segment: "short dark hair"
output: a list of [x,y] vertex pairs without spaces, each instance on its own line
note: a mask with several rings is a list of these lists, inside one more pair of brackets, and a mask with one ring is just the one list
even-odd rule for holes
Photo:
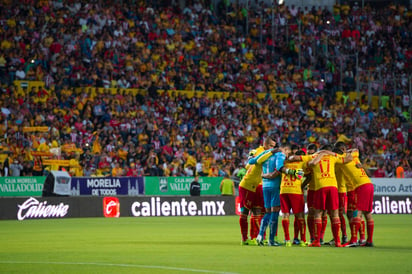
[[333,146],[329,144],[327,144],[322,146],[321,145],[320,150],[332,150],[333,148]]
[[294,154],[297,155],[305,155],[305,152],[303,150],[299,150]]
[[332,150],[332,151],[336,153],[341,155],[342,154],[344,153],[342,150],[336,147]]
[[346,145],[344,142],[340,141],[339,141],[335,143],[334,147],[343,151],[345,150],[347,146]]
[[317,150],[317,148],[316,144],[312,143],[307,146],[307,150]]
[[292,144],[291,146],[291,150],[299,150],[299,146],[295,144]]

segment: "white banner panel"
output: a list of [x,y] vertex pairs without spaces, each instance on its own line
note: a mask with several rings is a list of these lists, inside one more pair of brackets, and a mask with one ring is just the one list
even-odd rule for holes
[[377,196],[412,196],[412,179],[410,178],[406,179],[386,178],[371,178],[372,182],[374,186],[374,195]]

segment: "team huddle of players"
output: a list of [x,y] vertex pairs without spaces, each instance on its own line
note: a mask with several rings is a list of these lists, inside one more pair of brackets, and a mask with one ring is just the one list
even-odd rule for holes
[[[269,137],[264,140],[263,146],[251,151],[246,168],[247,172],[239,184],[239,196],[241,212],[239,221],[242,238],[241,245],[259,245],[278,246],[282,245],[277,239],[279,213],[282,211],[282,225],[284,232],[286,246],[292,246],[289,231],[289,216],[292,211],[295,216],[293,244],[302,246],[319,247],[323,244],[335,245],[337,247],[373,246],[373,238],[374,222],[372,216],[373,194],[373,186],[359,159],[359,153],[357,149],[347,149],[345,143],[339,142],[332,146],[325,146],[317,150],[316,144],[311,144],[306,148],[307,152],[297,149],[292,150],[290,146],[286,145],[277,148],[274,139]],[[306,239],[305,205],[303,189],[308,185],[307,198],[308,213],[307,221],[310,238],[310,244]],[[324,236],[329,214],[333,238],[330,242],[324,242]],[[347,242],[345,213],[349,221],[351,237]],[[362,214],[367,222],[367,238],[365,241],[365,223]],[[248,235],[248,218],[250,214],[250,237]],[[269,225],[269,236],[266,235],[266,230]],[[358,231],[361,235],[358,242]]]

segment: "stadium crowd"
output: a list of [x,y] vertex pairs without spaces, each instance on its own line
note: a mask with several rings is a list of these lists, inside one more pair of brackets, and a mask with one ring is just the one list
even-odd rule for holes
[[[1,96],[2,113],[0,135],[5,137],[1,142],[4,151],[10,151],[9,164],[22,165],[21,174],[27,176],[43,169],[40,158],[31,156],[31,151],[49,152],[51,148],[59,159],[70,160],[70,171],[75,175],[140,175],[191,176],[195,173],[205,176],[234,175],[247,157],[249,149],[258,146],[265,135],[277,134],[279,142],[289,142],[303,147],[310,143],[321,145],[339,140],[358,147],[366,167],[374,171],[375,176],[393,177],[398,166],[403,166],[406,176],[412,177],[411,163],[412,127],[407,126],[409,116],[408,77],[410,73],[412,52],[410,48],[411,29],[410,14],[403,6],[392,6],[387,9],[360,8],[336,5],[333,11],[281,6],[276,8],[276,42],[271,37],[271,8],[249,10],[222,2],[214,9],[205,1],[195,1],[182,10],[178,6],[146,5],[144,1],[124,1],[115,5],[93,1],[27,1],[3,1],[0,5],[0,79],[3,89]],[[382,95],[397,94],[399,99],[381,100],[379,108],[371,108],[366,97],[352,101],[345,95],[356,88],[355,53],[360,68],[364,82],[395,77],[396,82],[384,80],[381,89]],[[45,88],[20,89],[12,85],[15,80],[44,81]],[[208,91],[229,91],[228,99],[208,95]],[[51,127],[48,132],[24,131],[25,127]],[[127,92],[128,87],[148,91],[148,96]],[[191,98],[179,90],[199,91],[202,95]],[[341,100],[334,100],[341,82],[344,95]],[[273,91],[289,94],[288,98],[271,95]],[[176,90],[170,96],[158,90]],[[260,37],[260,19],[264,31]]]

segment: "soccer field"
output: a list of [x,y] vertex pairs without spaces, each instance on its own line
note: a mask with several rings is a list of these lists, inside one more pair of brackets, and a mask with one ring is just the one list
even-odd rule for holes
[[[217,217],[160,217],[108,219],[102,218],[32,220],[18,221],[0,221],[0,273],[188,273],[192,272],[209,273],[327,273],[345,272],[370,273],[404,273],[412,271],[412,241],[410,234],[412,227],[412,215],[375,215],[375,248],[343,248],[325,247],[317,248],[240,246],[240,234],[237,216]],[[329,226],[325,239],[332,239]],[[284,235],[281,229],[279,235]]]

